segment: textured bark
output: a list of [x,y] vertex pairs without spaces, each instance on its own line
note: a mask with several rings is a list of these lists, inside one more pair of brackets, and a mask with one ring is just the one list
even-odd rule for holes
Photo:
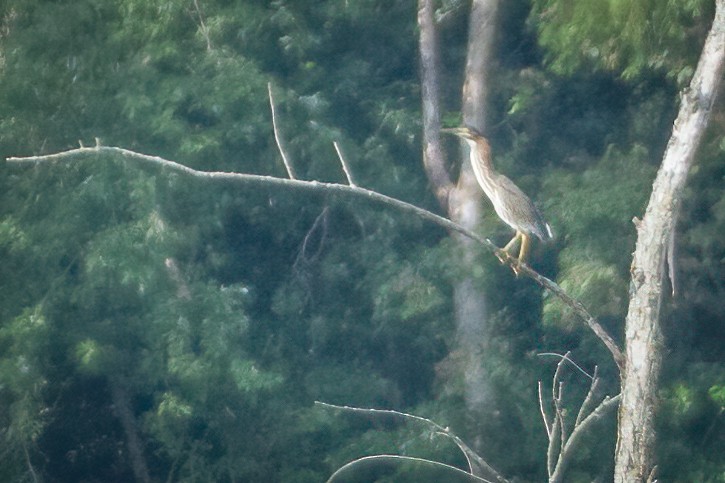
[[440,140],[440,130],[441,126],[440,117],[439,93],[440,87],[440,64],[437,32],[435,26],[433,6],[433,0],[420,0],[418,6],[418,22],[420,30],[419,45],[421,64],[421,79],[423,130],[423,160],[426,173],[440,206],[447,211],[450,191],[454,188],[446,167]]
[[489,74],[494,60],[494,45],[498,7],[499,0],[473,0],[469,24],[469,31],[462,108],[464,124],[474,128],[485,134],[487,125],[486,112],[489,89],[491,83]]
[[715,97],[722,75],[725,56],[725,0],[717,0],[716,15],[689,89],[683,93],[679,112],[643,219],[637,223],[638,237],[631,270],[630,302],[625,328],[626,356],[619,416],[618,441],[615,456],[615,482],[641,482],[652,478],[654,465],[653,454],[655,440],[654,419],[656,408],[656,394],[662,358],[663,345],[659,316],[665,271],[664,265],[666,250],[690,166],[693,162],[699,142],[707,126]]

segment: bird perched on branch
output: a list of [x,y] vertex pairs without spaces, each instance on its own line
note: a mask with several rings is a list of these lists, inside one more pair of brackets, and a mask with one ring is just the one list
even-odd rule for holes
[[465,140],[470,148],[470,159],[476,179],[486,195],[490,200],[499,218],[516,231],[516,235],[511,240],[502,250],[510,257],[509,251],[520,241],[521,245],[517,261],[513,269],[518,274],[520,266],[525,262],[530,246],[530,238],[532,234],[543,241],[549,240],[553,237],[550,227],[545,221],[542,214],[525,193],[508,178],[494,170],[491,159],[491,150],[488,140],[474,129],[467,127],[459,127],[440,130],[443,132],[455,135]]

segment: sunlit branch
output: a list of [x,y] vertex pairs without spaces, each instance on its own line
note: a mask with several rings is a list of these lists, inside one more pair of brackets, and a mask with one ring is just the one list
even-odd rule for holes
[[482,470],[495,478],[498,483],[506,483],[507,480],[502,476],[479,455],[475,452],[447,427],[443,427],[432,420],[412,414],[393,410],[387,410],[335,405],[318,401],[315,401],[315,404],[326,408],[359,414],[378,415],[390,416],[422,423],[434,429],[436,433],[449,438],[455,443],[464,455],[467,461],[470,473],[474,475]]
[[[562,369],[565,361],[571,362],[568,352],[559,362],[552,380],[552,384],[550,405],[553,409],[553,415],[547,414],[543,394],[541,380],[538,384],[538,397],[541,415],[546,431],[549,443],[547,449],[547,470],[549,477],[549,483],[557,483],[563,481],[563,474],[570,460],[577,442],[589,427],[618,405],[621,395],[619,394],[614,397],[605,396],[594,409],[590,411],[595,402],[595,396],[600,384],[598,370],[595,366],[594,377],[587,375],[591,380],[590,387],[580,407],[570,433],[567,430],[565,417],[566,413],[563,407],[563,384],[560,380]],[[578,369],[586,374],[578,365],[574,364]]]
[[282,139],[278,127],[276,113],[272,90],[272,85],[270,81],[268,84],[268,91],[272,120],[274,137],[288,175],[290,179],[296,179],[296,174],[284,148]]
[[552,352],[547,352],[545,353],[538,353],[537,356],[555,356],[563,360],[565,360],[575,367],[580,372],[586,376],[590,379],[594,378],[582,368],[574,361],[569,357],[569,353],[565,354],[560,354]]
[[349,185],[352,186],[356,186],[356,184],[353,180],[352,174],[346,161],[336,140],[333,144],[335,149],[342,166]]
[[409,462],[442,468],[462,476],[466,477],[472,481],[487,483],[495,483],[495,482],[473,475],[459,468],[440,462],[416,457],[388,454],[381,454],[379,455],[366,456],[354,460],[346,464],[333,473],[327,481],[327,483],[332,483],[344,472],[355,469],[360,466],[383,463],[387,461],[398,462]]
[[[218,181],[263,185],[350,196],[359,198],[393,207],[403,212],[410,213],[437,225],[451,232],[455,232],[474,240],[486,249],[500,257],[509,265],[516,262],[489,240],[446,218],[411,204],[359,186],[293,179],[286,179],[272,176],[216,171],[200,171],[160,157],[147,155],[122,148],[97,145],[93,147],[82,147],[50,155],[6,158],[8,163],[20,165],[24,164],[35,165],[48,162],[69,160],[80,156],[106,154],[119,156],[124,159],[135,160],[151,166],[177,171],[196,178]],[[523,263],[518,269],[519,273],[531,278],[537,284],[551,292],[565,304],[575,311],[609,350],[621,372],[624,366],[624,356],[614,340],[580,302],[568,295],[559,285],[535,271]],[[293,176],[290,165],[287,173]]]

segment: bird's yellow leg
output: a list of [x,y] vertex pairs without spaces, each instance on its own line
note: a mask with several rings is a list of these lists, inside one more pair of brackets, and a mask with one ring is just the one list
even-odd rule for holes
[[530,247],[530,238],[528,235],[521,233],[521,245],[518,259],[515,267],[514,272],[518,275],[520,267],[525,261],[527,257]]
[[503,251],[504,251],[508,253],[510,249],[514,247],[516,243],[523,235],[521,232],[517,231],[515,236],[511,239],[503,249]]
[[[511,256],[509,252],[516,244],[523,234],[521,232],[517,231],[515,236],[508,242],[502,250],[504,252],[510,257]],[[506,258],[496,254],[497,257],[502,264],[506,262]]]

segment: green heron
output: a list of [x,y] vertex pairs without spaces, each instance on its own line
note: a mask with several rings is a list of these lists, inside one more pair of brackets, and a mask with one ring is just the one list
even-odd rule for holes
[[521,264],[525,262],[530,246],[530,238],[532,234],[544,242],[553,237],[550,227],[545,221],[541,213],[525,193],[513,183],[510,179],[494,170],[491,159],[491,149],[487,139],[472,128],[466,127],[442,129],[441,132],[449,133],[460,137],[466,141],[470,148],[470,159],[476,179],[483,190],[490,200],[499,218],[516,231],[515,235],[503,249],[510,257],[509,251],[520,240],[521,244],[518,259],[514,270],[517,274]]

